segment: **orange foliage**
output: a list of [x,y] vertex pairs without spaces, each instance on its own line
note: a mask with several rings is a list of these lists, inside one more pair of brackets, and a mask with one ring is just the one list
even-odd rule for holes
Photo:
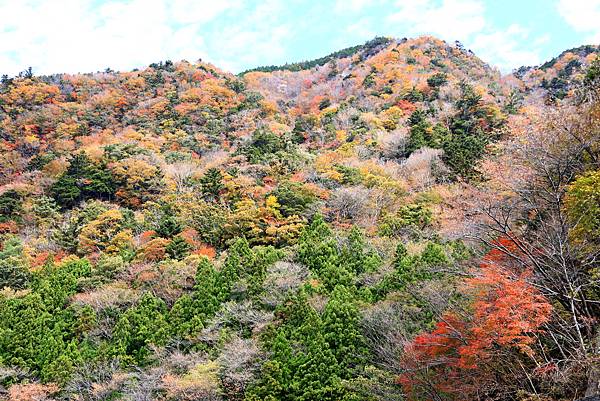
[[8,394],[8,401],[43,401],[52,399],[51,396],[59,391],[59,387],[53,383],[46,384],[34,383],[27,384],[16,384],[10,387]]
[[[472,303],[467,316],[460,316],[455,313],[446,313],[432,332],[420,334],[405,347],[404,365],[408,372],[400,376],[399,380],[406,392],[414,397],[426,385],[433,386],[436,391],[453,393],[460,399],[472,399],[469,391],[483,388],[486,380],[490,380],[492,366],[503,362],[501,356],[517,352],[534,358],[534,352],[531,346],[535,340],[533,334],[541,331],[541,326],[549,320],[552,305],[527,282],[531,271],[512,266],[508,256],[500,250],[494,249],[487,254],[480,265],[475,277],[465,280],[464,286],[465,294],[471,297]],[[501,238],[497,244],[510,252],[518,252],[516,245],[507,238]]]

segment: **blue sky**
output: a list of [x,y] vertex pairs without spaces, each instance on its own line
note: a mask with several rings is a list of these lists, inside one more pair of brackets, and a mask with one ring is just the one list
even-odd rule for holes
[[519,66],[539,64],[569,47],[600,43],[600,0],[266,0],[262,1],[244,0],[0,0],[0,74],[13,75],[31,65],[37,74],[67,72],[91,72],[105,69],[128,70],[161,60],[202,59],[233,72],[260,65],[278,64],[315,58],[339,49],[361,43],[375,36],[411,37],[430,34],[451,42],[458,40],[484,60],[507,72]]

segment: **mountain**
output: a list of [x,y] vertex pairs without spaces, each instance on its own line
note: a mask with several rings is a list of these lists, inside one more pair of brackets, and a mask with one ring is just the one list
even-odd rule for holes
[[458,43],[449,44],[431,36],[412,39],[377,38],[312,61],[256,68],[235,76],[206,62],[157,62],[139,71],[35,76],[29,70],[13,78],[3,77],[0,89],[0,383],[7,399],[314,400],[540,399],[567,400],[597,393],[598,287],[598,140],[598,46],[571,49],[539,67],[525,67],[505,76]]

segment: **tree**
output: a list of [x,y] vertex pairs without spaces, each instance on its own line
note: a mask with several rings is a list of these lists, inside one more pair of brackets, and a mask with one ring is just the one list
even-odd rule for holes
[[456,111],[450,122],[450,135],[444,139],[442,146],[444,153],[442,159],[457,177],[465,179],[472,179],[478,176],[477,166],[479,161],[485,153],[486,147],[494,137],[494,131],[504,124],[504,120],[500,118],[488,107],[484,107],[481,96],[469,85],[463,82],[460,84],[461,96],[454,105]]
[[427,83],[431,88],[436,89],[444,85],[447,81],[447,75],[444,73],[436,73],[431,76],[427,79]]
[[114,329],[113,342],[113,353],[117,356],[124,357],[125,362],[141,364],[149,354],[151,344],[160,346],[166,342],[169,332],[169,326],[166,320],[166,306],[163,301],[145,292],[137,305],[130,308],[121,315]]
[[114,195],[116,187],[114,179],[104,164],[97,164],[91,161],[87,155],[83,152],[77,154],[70,159],[68,168],[51,187],[50,192],[58,204],[65,208],[71,208],[76,204],[86,199],[108,199]]
[[305,189],[301,184],[287,181],[279,184],[277,188],[269,194],[275,196],[280,206],[279,210],[284,217],[288,217],[294,215],[302,215],[309,205],[316,201],[316,196],[311,192]]
[[573,226],[572,235],[573,240],[593,244],[597,244],[600,239],[600,171],[592,171],[582,175],[569,185],[565,199],[565,207]]
[[165,203],[161,206],[160,211],[160,216],[156,225],[155,231],[157,235],[163,238],[169,239],[181,233],[183,229],[183,225],[178,219],[171,205]]
[[200,261],[197,268],[194,287],[191,295],[185,295],[179,298],[172,308],[169,314],[169,319],[171,323],[171,329],[174,334],[183,338],[190,338],[199,333],[202,329],[206,321],[213,316],[218,309],[222,301],[220,287],[220,279],[219,274],[207,258],[203,257]]
[[192,247],[181,235],[176,235],[166,247],[166,253],[172,258],[177,260],[181,260],[189,254]]
[[0,223],[4,223],[10,220],[17,221],[21,221],[21,214],[23,213],[22,202],[22,197],[14,190],[9,190],[0,195]]
[[199,183],[200,183],[203,199],[209,202],[215,202],[220,199],[221,192],[224,188],[223,179],[223,175],[219,169],[215,168],[209,168],[200,180]]
[[337,244],[333,238],[331,230],[321,215],[316,215],[310,225],[306,227],[300,237],[297,255],[298,261],[306,266],[314,273],[319,274],[327,264],[337,265],[338,251]]
[[353,227],[348,237],[346,246],[342,247],[340,254],[340,265],[345,266],[350,271],[356,274],[375,271],[381,263],[381,259],[377,253],[371,250],[366,250],[367,246],[362,233],[358,227],[354,226]]
[[342,286],[336,286],[332,293],[322,316],[323,326],[323,334],[324,338],[335,357],[340,368],[339,374],[342,379],[349,379],[361,369],[366,361],[367,353],[366,344],[361,332],[359,325],[360,321],[360,315],[356,306],[353,302],[351,292],[346,288]]
[[0,288],[9,287],[15,289],[22,289],[27,287],[30,279],[30,275],[26,261],[26,260],[23,254],[23,246],[19,238],[15,236],[9,236],[4,240],[0,254]]
[[[464,400],[498,391],[498,383],[502,381],[504,391],[511,391],[509,383],[521,377],[516,373],[516,377],[510,378],[504,373],[505,366],[521,363],[535,366],[535,352],[533,347],[536,342],[535,334],[541,332],[543,325],[549,321],[552,308],[546,299],[527,282],[531,274],[531,270],[516,270],[507,255],[493,250],[484,259],[476,276],[465,281],[467,295],[471,297],[471,306],[463,317],[455,312],[446,312],[433,331],[418,335],[405,349],[403,360],[406,373],[401,375],[400,381],[412,400],[423,396],[442,399],[443,394],[451,394],[455,399]],[[510,246],[510,242],[500,239],[504,243]]]

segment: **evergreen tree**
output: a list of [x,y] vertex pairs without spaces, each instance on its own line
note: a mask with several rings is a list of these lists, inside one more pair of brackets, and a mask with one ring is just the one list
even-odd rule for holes
[[381,259],[375,252],[365,250],[367,246],[365,242],[363,234],[359,228],[354,225],[349,235],[346,246],[342,248],[340,255],[340,265],[344,267],[348,270],[356,274],[359,274],[376,270],[381,263]]
[[172,259],[181,260],[185,258],[189,254],[192,247],[182,236],[176,235],[166,247],[166,252]]
[[340,368],[340,376],[344,379],[350,378],[355,371],[360,368],[365,363],[367,350],[364,339],[359,328],[360,316],[357,307],[352,301],[352,295],[346,287],[342,286],[337,286],[332,293],[322,316],[324,338],[335,357]]
[[215,202],[219,200],[221,192],[225,187],[223,183],[223,175],[219,169],[215,168],[209,168],[200,180],[199,182],[203,199],[210,202]]
[[122,314],[114,329],[113,342],[113,351],[116,356],[120,356],[127,363],[131,363],[142,364],[150,352],[149,345],[164,345],[168,337],[169,330],[169,326],[166,320],[166,304],[160,299],[155,297],[149,293],[145,293],[136,305],[130,308]]
[[51,187],[50,192],[58,204],[65,208],[71,208],[77,203],[86,199],[108,199],[114,195],[116,188],[116,184],[110,172],[107,168],[105,164],[97,164],[91,161],[87,155],[82,152],[74,156],[70,159],[68,168]]
[[221,293],[220,284],[220,278],[218,273],[208,258],[203,257],[200,261],[196,271],[195,284],[191,295],[185,295],[179,298],[171,309],[169,316],[173,333],[181,337],[188,338],[200,332],[204,326],[204,323],[215,314],[222,302],[220,298]]
[[20,195],[14,190],[9,190],[0,195],[0,223],[6,222],[10,220],[19,221],[21,220],[21,213],[23,212],[22,205],[22,199]]
[[316,215],[310,225],[306,227],[299,239],[297,257],[299,262],[307,266],[312,273],[319,274],[326,266],[333,265],[337,265],[339,253],[336,241],[333,237],[333,233],[321,215]]
[[22,289],[27,287],[30,279],[30,275],[23,252],[23,247],[19,238],[15,236],[9,236],[4,241],[2,245],[2,250],[0,250],[0,288],[9,287],[16,289]]
[[155,230],[158,235],[163,238],[172,238],[178,234],[183,230],[183,225],[179,222],[171,205],[167,204],[162,204],[160,211],[160,217],[157,223],[157,226]]

